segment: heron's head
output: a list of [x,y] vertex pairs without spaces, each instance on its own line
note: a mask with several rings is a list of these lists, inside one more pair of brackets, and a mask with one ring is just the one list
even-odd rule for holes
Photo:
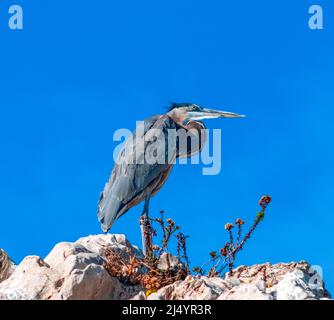
[[198,105],[191,103],[173,103],[168,111],[168,115],[175,121],[179,123],[183,123],[184,124],[190,121],[198,121],[206,119],[221,118],[242,118],[246,116],[230,112],[212,109],[202,107]]

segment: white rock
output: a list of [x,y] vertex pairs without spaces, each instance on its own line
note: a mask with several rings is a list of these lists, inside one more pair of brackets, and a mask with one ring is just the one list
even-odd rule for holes
[[[179,259],[175,256],[170,254],[167,254],[165,251],[160,257],[158,264],[158,269],[165,271],[169,269],[169,266],[171,270],[172,269],[176,268],[180,263]],[[169,259],[169,265],[168,267],[168,263],[167,259]]]
[[147,297],[147,300],[164,300],[163,296],[160,294],[156,292],[151,294]]
[[131,298],[130,300],[146,300],[146,296],[144,292],[142,291],[140,291],[140,292]]
[[223,293],[224,289],[224,285],[217,285],[217,280],[212,280],[206,277],[195,277],[189,276],[183,281],[178,281],[174,283],[159,290],[157,293],[166,300],[213,300]]
[[4,292],[16,291],[19,299],[26,299],[30,300],[35,299],[46,299],[57,293],[54,283],[59,279],[58,271],[50,272],[50,268],[40,257],[34,256],[27,256],[20,264],[9,278],[0,284],[0,294]]
[[315,299],[316,296],[307,285],[307,280],[303,271],[297,269],[297,270],[288,273],[284,277],[276,286],[274,294],[277,300],[300,300]]
[[58,243],[44,260],[39,257],[26,257],[7,280],[3,281],[0,285],[0,299],[28,299],[32,300],[37,299],[61,299],[65,300],[82,299],[129,299],[138,293],[140,288],[133,286],[126,286],[117,279],[110,276],[104,266],[104,260],[101,255],[103,248],[109,244],[117,250],[123,250],[127,249],[137,254],[141,254],[138,249],[131,246],[124,236],[118,235],[98,235],[80,239],[74,243]]
[[255,285],[247,284],[243,284],[241,285],[233,288],[229,291],[219,296],[217,300],[273,300],[273,296],[262,291]]
[[132,253],[139,257],[142,257],[142,252],[135,246],[131,245],[129,241],[126,238],[124,234],[102,234],[97,236],[95,235],[90,235],[90,236],[78,239],[75,243],[75,245],[81,245],[87,249],[91,252],[101,255],[105,246],[109,245],[108,246],[118,251],[119,252],[123,252],[127,249]]
[[230,286],[232,287],[239,286],[241,283],[239,279],[235,277],[227,277],[229,278],[225,278],[225,282]]
[[4,281],[5,280],[10,277],[10,276],[14,271],[16,266],[15,266],[13,262],[9,256],[4,250],[0,248],[0,282]]
[[[99,235],[82,238],[73,243],[67,242],[58,243],[44,260],[36,256],[28,256],[13,270],[10,258],[2,250],[0,257],[0,282],[0,300],[41,299],[41,300],[54,299],[72,300],[79,299],[123,299],[146,300],[145,292],[143,286],[126,284],[123,280],[110,276],[105,267],[103,252],[107,246],[127,258],[130,252],[138,257],[142,257],[141,251],[129,243],[124,235]],[[212,278],[204,276],[189,276],[183,281],[179,280],[149,295],[147,300],[210,300],[216,299],[223,300],[270,300],[275,299],[282,300],[329,299],[330,295],[326,290],[320,275],[307,263],[303,261],[299,263],[258,264],[251,266],[241,266],[233,270],[232,274],[228,273],[222,278],[218,277]],[[163,269],[166,265],[166,255],[161,259],[159,267]],[[176,266],[179,262],[171,257],[171,266]]]

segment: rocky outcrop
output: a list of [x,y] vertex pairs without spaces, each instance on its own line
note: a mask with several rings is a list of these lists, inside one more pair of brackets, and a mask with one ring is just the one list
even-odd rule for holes
[[53,299],[69,300],[74,299],[128,299],[137,294],[140,288],[124,285],[116,278],[111,277],[104,267],[104,261],[101,253],[106,244],[115,250],[122,252],[128,249],[138,256],[142,253],[128,242],[123,235],[98,235],[80,239],[74,243],[63,242],[56,245],[50,253],[45,259],[35,256],[29,256],[24,259],[9,278],[0,284],[0,299],[36,299],[40,300]]
[[13,262],[7,253],[2,249],[0,249],[0,282],[1,282],[5,280],[10,277],[13,272],[14,272],[15,266]]
[[[0,299],[59,299],[63,300],[86,299],[129,299],[146,300],[146,295],[143,287],[128,284],[120,279],[111,276],[104,267],[105,263],[103,251],[107,246],[121,254],[126,254],[130,252],[138,257],[142,256],[141,251],[127,241],[124,235],[109,235],[86,236],[73,243],[65,242],[57,244],[45,259],[35,256],[28,256],[13,270],[9,256],[1,250],[0,279]],[[164,287],[148,296],[147,300],[180,300],[184,299],[199,300],[238,300],[242,299],[261,300],[285,300],[326,299],[330,297],[319,274],[306,262],[299,263],[275,264],[260,264],[249,267],[241,266],[234,270],[232,277],[228,274],[221,278],[214,278],[190,276],[183,280]],[[162,267],[167,267],[163,257],[160,263]],[[173,264],[177,264],[177,260],[175,261],[170,257]]]
[[149,300],[163,300],[165,299],[178,300],[198,299],[203,300],[300,300],[307,300],[330,299],[329,293],[325,290],[323,282],[319,274],[306,262],[281,264],[274,265],[268,264],[260,264],[249,267],[241,266],[233,271],[233,275],[226,274],[224,278],[193,277],[189,276],[183,281],[179,281],[163,288],[148,297]]

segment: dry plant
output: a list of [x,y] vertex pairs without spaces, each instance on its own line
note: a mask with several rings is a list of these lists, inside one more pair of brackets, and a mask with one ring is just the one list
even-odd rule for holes
[[[189,273],[189,262],[186,249],[186,241],[187,237],[180,230],[180,226],[176,225],[173,219],[164,219],[164,211],[160,211],[160,218],[150,218],[144,222],[144,232],[147,249],[147,257],[137,257],[128,249],[124,252],[118,252],[110,247],[105,247],[103,253],[106,260],[105,267],[111,276],[116,277],[124,283],[131,285],[141,285],[146,288],[148,294],[156,291],[160,288],[173,283],[178,280],[183,280]],[[171,265],[170,258],[169,245],[173,235],[177,241],[177,251],[178,265]],[[158,229],[154,226],[160,227],[161,241],[160,245],[153,244],[153,240],[158,237]],[[165,253],[167,268],[159,269],[161,258]]]
[[[186,244],[187,236],[180,232],[180,226],[176,225],[173,219],[164,219],[164,211],[160,211],[160,218],[150,218],[145,221],[141,221],[144,225],[144,232],[147,249],[147,257],[138,257],[128,249],[125,251],[118,251],[111,247],[104,247],[105,267],[110,275],[129,285],[140,285],[147,289],[147,295],[163,287],[176,281],[185,279],[190,273],[189,260],[187,254]],[[197,275],[206,275],[210,277],[220,276],[227,268],[232,276],[232,274],[237,254],[243,249],[246,242],[252,235],[259,224],[264,218],[266,209],[271,201],[270,196],[263,196],[259,202],[261,210],[257,215],[253,224],[247,233],[243,237],[243,231],[244,221],[239,218],[233,223],[229,223],[225,224],[225,229],[228,233],[229,239],[219,251],[214,251],[210,252],[210,259],[200,267],[193,268],[193,272]],[[177,240],[176,251],[176,255],[178,260],[177,264],[172,264],[170,260],[171,254],[169,251],[172,237]],[[167,266],[162,269],[160,264],[164,254]],[[161,240],[159,245],[153,243],[158,239],[160,234]],[[203,268],[211,264],[211,268],[206,272]]]
[[[271,196],[264,196],[259,200],[259,204],[262,210],[257,214],[253,224],[247,233],[242,237],[243,231],[243,226],[245,223],[242,219],[238,218],[234,223],[229,223],[225,224],[225,230],[228,232],[229,240],[219,251],[220,252],[214,251],[210,252],[210,259],[200,267],[194,267],[193,272],[198,275],[202,275],[207,274],[210,277],[221,276],[224,271],[228,268],[230,275],[232,275],[236,257],[239,252],[243,249],[246,242],[252,235],[261,221],[264,219],[265,213],[267,207],[271,201]],[[206,274],[205,268],[204,267],[211,264],[211,267]]]

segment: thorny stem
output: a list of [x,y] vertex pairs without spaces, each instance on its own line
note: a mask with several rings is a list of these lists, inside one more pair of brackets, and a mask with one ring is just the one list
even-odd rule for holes
[[[184,279],[189,273],[189,262],[186,249],[186,237],[182,232],[178,232],[176,236],[177,240],[177,254],[180,262],[183,258],[187,264],[172,270],[170,265],[168,248],[171,237],[179,228],[172,219],[166,219],[167,225],[164,220],[163,211],[161,211],[161,219],[152,219],[146,216],[142,216],[140,221],[143,227],[145,244],[147,249],[147,256],[143,258],[138,258],[129,252],[130,257],[129,261],[124,260],[124,257],[112,251],[112,249],[106,251],[107,255],[107,270],[113,276],[117,276],[133,283],[140,283],[149,290],[156,290],[162,286],[172,283],[177,280]],[[257,216],[252,226],[240,242],[242,234],[242,227],[243,221],[239,218],[236,223],[238,226],[236,241],[234,239],[234,235],[232,231],[233,224],[229,224],[229,229],[225,228],[229,233],[229,242],[225,244],[225,247],[220,250],[219,256],[214,252],[211,253],[212,259],[203,264],[198,273],[203,274],[203,267],[212,261],[212,267],[209,271],[209,276],[213,277],[221,274],[224,269],[228,267],[231,275],[232,275],[235,259],[237,254],[243,247],[261,221],[263,220],[266,207],[271,201],[270,197],[266,196],[261,198],[259,203],[263,210]],[[157,231],[152,227],[154,222],[158,223],[161,226],[163,239],[161,248],[154,249],[152,238],[157,236]],[[157,264],[164,250],[167,254],[166,260],[168,269],[164,271],[157,268]],[[146,267],[147,273],[143,274],[137,271],[139,266]]]
[[230,245],[233,249],[234,247],[234,240],[232,230],[231,228],[229,231],[228,229],[230,240]]
[[[164,217],[164,212],[162,209],[160,212],[160,218],[156,218],[154,219],[150,218],[150,227],[154,222],[159,224],[161,228],[162,232],[162,237],[161,246],[155,255],[153,255],[153,247],[151,241],[152,253],[152,262],[158,262],[163,252],[166,252],[167,274],[171,272],[171,267],[169,251],[169,244],[171,237],[176,231],[180,229],[180,227],[175,225],[175,223],[173,220],[169,219],[166,220],[169,225],[166,225]],[[189,271],[189,261],[187,256],[186,247],[186,240],[187,236],[180,232],[176,235],[177,241],[178,239],[177,246],[177,251],[180,262],[182,257],[185,259],[187,272]],[[152,236],[157,236],[156,231]],[[181,258],[181,251],[183,251],[183,255]],[[152,227],[150,229],[152,233]]]
[[227,257],[229,260],[229,268],[230,274],[231,276],[233,272],[233,268],[236,254],[241,250],[243,249],[243,247],[252,234],[255,230],[259,223],[263,220],[264,214],[266,207],[262,207],[262,212],[261,210],[260,215],[257,216],[251,228],[244,237],[242,241],[234,248],[232,252],[229,253]]
[[159,223],[161,227],[163,235],[162,244],[162,246],[159,251],[158,256],[159,258],[164,250],[167,252],[166,257],[168,271],[169,273],[170,267],[170,262],[168,250],[168,243],[170,239],[170,233],[168,227],[165,226],[164,219],[164,211],[161,210],[160,213],[160,219],[155,219],[155,221]]
[[[224,248],[221,251],[219,258],[214,257],[202,265],[199,269],[199,273],[203,274],[203,267],[211,262],[213,263],[213,267],[209,270],[209,276],[213,276],[221,274],[224,269],[228,267],[231,276],[233,273],[233,268],[237,253],[242,250],[244,246],[247,241],[251,236],[260,222],[263,220],[267,206],[271,202],[271,198],[268,196],[264,196],[260,199],[259,204],[262,209],[260,213],[258,213],[254,222],[250,229],[241,241],[240,241],[242,234],[242,226],[244,222],[240,219],[237,220],[235,224],[237,224],[238,228],[236,244],[234,240],[231,224],[227,224],[226,230],[229,232],[229,237],[230,243],[226,243]],[[217,271],[218,265],[221,265],[220,269]]]
[[236,247],[232,252],[233,253],[230,253],[235,255],[238,251],[242,250],[243,247],[246,242],[251,236],[254,231],[259,223],[264,219],[260,217],[257,217],[252,227],[251,228],[240,243]]
[[[181,261],[183,257],[187,265],[186,266],[186,267],[189,272],[190,267],[188,266],[190,265],[189,260],[187,255],[186,246],[186,240],[187,236],[186,236],[181,232],[179,232],[176,236],[178,241],[177,244],[177,252],[179,261]],[[181,249],[183,252],[182,258],[181,255]]]
[[162,240],[162,245],[160,249],[159,248],[158,256],[162,256],[161,255],[165,248],[166,250],[166,243],[167,239],[165,223],[164,222],[164,211],[161,210],[160,213],[160,219],[155,219],[154,221],[160,224],[162,232],[163,239]]
[[238,224],[238,231],[236,243],[238,244],[241,238],[242,230],[242,225],[240,224]]

